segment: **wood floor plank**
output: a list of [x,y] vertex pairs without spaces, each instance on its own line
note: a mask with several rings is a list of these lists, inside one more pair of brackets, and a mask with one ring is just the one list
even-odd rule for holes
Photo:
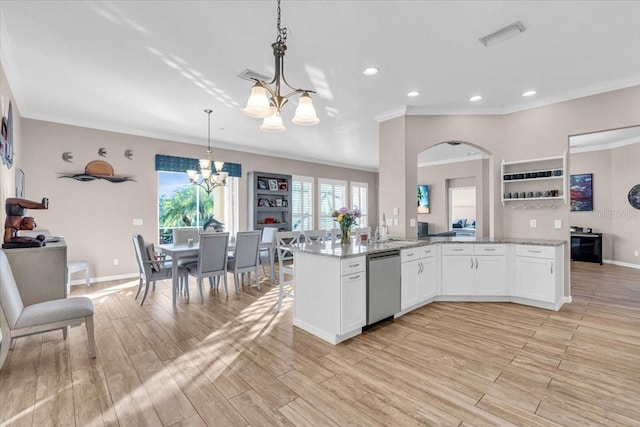
[[204,303],[200,302],[192,279],[192,301],[181,296],[173,306],[170,280],[160,281],[143,306],[133,298],[138,281],[129,279],[72,287],[72,294],[92,297],[98,358],[89,358],[85,327],[71,328],[65,342],[59,330],[18,339],[0,373],[0,426],[52,425],[101,426],[158,425],[169,426],[340,425],[444,425],[467,426],[504,425],[640,425],[640,279],[637,270],[605,264],[572,263],[572,301],[557,312],[509,303],[432,303],[335,346],[293,326],[293,303],[288,299],[282,311],[276,312],[277,289],[262,278],[262,289],[244,286],[239,295],[206,289]]

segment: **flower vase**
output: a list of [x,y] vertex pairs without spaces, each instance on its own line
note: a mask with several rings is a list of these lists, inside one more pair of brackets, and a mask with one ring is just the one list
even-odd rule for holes
[[341,244],[350,244],[350,229],[348,228],[342,228],[341,231]]

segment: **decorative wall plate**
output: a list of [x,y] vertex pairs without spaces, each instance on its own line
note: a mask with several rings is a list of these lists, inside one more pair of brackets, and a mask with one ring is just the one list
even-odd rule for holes
[[628,196],[628,200],[631,206],[637,209],[640,209],[640,184],[637,184],[629,191]]

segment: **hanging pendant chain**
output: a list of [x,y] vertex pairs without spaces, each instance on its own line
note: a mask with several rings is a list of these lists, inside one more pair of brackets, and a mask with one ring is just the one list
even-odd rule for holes
[[276,42],[279,43],[286,43],[287,35],[287,28],[281,28],[281,15],[280,0],[278,0],[277,3],[277,26],[278,34]]

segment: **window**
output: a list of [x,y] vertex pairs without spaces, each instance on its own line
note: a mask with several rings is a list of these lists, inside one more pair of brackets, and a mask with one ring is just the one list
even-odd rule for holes
[[234,235],[237,231],[238,216],[237,201],[237,178],[227,177],[227,186],[215,188],[209,195],[201,188],[192,184],[189,180],[186,173],[158,171],[159,219],[158,226],[160,243],[172,243],[172,229],[181,227],[201,228],[212,214],[215,219],[223,224],[224,230]]
[[292,228],[293,231],[302,231],[314,229],[314,219],[313,214],[314,210],[313,195],[314,178],[303,176],[292,176],[292,202],[291,206],[293,223]]
[[319,178],[319,195],[320,219],[319,228],[325,230],[338,228],[338,224],[333,219],[331,215],[333,211],[345,206],[348,206],[347,195],[347,181],[342,181]]
[[351,182],[351,205],[352,209],[358,208],[361,212],[361,217],[358,221],[358,227],[368,227],[368,214],[367,210],[368,202],[368,183]]

